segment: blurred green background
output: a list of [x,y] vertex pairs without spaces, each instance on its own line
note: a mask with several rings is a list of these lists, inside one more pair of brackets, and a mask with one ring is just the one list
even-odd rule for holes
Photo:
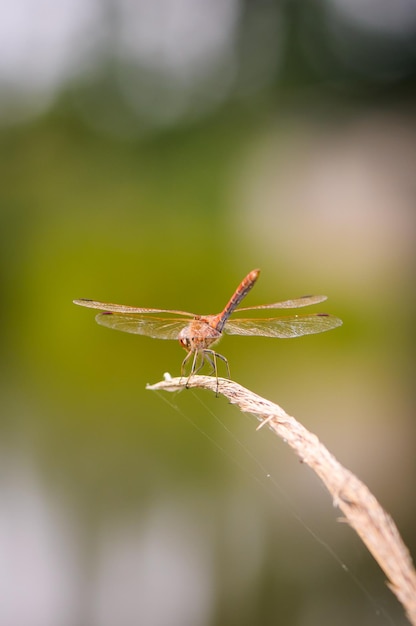
[[416,554],[414,349],[415,289],[416,116],[415,112],[416,10],[414,3],[340,0],[311,2],[178,0],[63,0],[16,0],[2,4],[0,24],[0,194],[1,374],[2,406],[0,426],[0,626],[162,626],[405,624],[404,613],[384,583],[384,577],[351,529],[337,521],[338,512],[318,480],[266,429],[256,433],[256,421],[203,390],[164,396],[145,390],[145,383],[159,381],[166,370],[177,376],[184,353],[177,344],[109,331],[95,324],[93,312],[75,307],[71,300],[81,297],[133,305],[218,313],[247,271],[259,267],[263,273],[245,305],[272,302],[310,293],[326,293],[330,300],[319,308],[343,318],[344,326],[329,333],[286,341],[226,336],[219,349],[228,358],[233,379],[279,404],[317,434],[339,460],[363,480],[392,515],[412,553]]

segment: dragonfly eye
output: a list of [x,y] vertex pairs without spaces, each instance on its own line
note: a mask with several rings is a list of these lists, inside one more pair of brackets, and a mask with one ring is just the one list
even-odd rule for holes
[[189,337],[180,337],[179,340],[180,345],[184,348],[189,351],[191,348],[191,341]]

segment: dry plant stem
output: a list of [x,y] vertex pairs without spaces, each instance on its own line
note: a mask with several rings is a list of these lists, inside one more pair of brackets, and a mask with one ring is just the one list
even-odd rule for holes
[[242,411],[255,415],[261,422],[260,427],[265,424],[288,444],[291,446],[301,460],[312,468],[324,483],[332,496],[334,504],[342,510],[349,524],[359,535],[388,578],[388,585],[403,605],[410,623],[416,626],[416,573],[409,553],[391,517],[384,510],[365,485],[353,474],[342,466],[320,441],[317,436],[310,432],[294,418],[290,416],[279,406],[259,396],[230,380],[206,376],[192,376],[189,380],[178,378],[165,380],[153,385],[148,385],[146,389],[176,391],[188,387],[208,389],[225,396],[232,404],[236,404]]

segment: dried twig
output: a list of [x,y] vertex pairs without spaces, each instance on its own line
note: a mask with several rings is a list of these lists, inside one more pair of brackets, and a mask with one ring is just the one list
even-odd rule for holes
[[151,390],[177,391],[186,387],[198,387],[212,390],[225,396],[232,404],[236,404],[242,411],[255,415],[261,422],[259,428],[266,424],[276,434],[292,447],[301,460],[312,468],[322,480],[332,496],[334,504],[342,510],[348,522],[361,538],[388,578],[388,585],[402,604],[411,624],[416,625],[416,573],[409,553],[391,517],[381,506],[365,485],[353,474],[342,466],[320,441],[317,436],[310,432],[294,418],[290,416],[279,406],[259,396],[230,380],[205,376],[192,376],[189,380],[177,378],[165,380],[146,387]]

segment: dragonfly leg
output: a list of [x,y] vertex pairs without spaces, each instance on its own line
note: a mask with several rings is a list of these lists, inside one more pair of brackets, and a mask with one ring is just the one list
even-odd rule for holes
[[228,361],[224,356],[212,350],[206,349],[203,352],[204,356],[204,360],[210,364],[212,368],[208,375],[216,374],[214,375],[218,378],[218,373],[217,360],[215,359],[219,358],[226,364],[227,372],[227,377],[230,378],[230,371]]
[[[230,374],[230,370],[228,360],[222,355],[218,353],[214,352],[213,353],[213,354],[215,358],[219,358],[225,363],[227,371],[227,378],[231,378]],[[215,364],[216,366],[216,361]]]
[[219,358],[225,363],[227,370],[227,377],[230,378],[230,372],[229,365],[227,360],[224,356],[220,354],[215,352],[215,351],[207,349],[203,351],[204,357],[211,365],[212,369],[210,373],[215,375],[217,382],[217,386],[216,395],[218,398],[218,373],[217,358]]
[[203,364],[203,358],[201,363],[197,366],[197,364],[199,353],[196,349],[194,352],[189,352],[187,356],[184,360],[182,364],[183,367],[188,359],[193,354],[192,366],[191,367],[190,373],[187,379],[185,387],[188,388],[188,384],[191,377],[197,373],[201,368]]
[[212,368],[208,375],[210,375],[214,374],[217,382],[216,395],[217,398],[218,396],[218,373],[217,362],[216,358],[217,354],[212,350],[207,349],[203,351],[203,357],[204,361],[206,361],[210,364]]
[[[204,361],[205,361],[209,363],[211,367],[211,369],[208,375],[212,375],[214,372],[217,377],[217,367],[215,359],[215,353],[211,351],[205,350],[204,351],[203,355]],[[213,358],[207,354],[209,353],[210,351],[213,356]]]
[[201,370],[206,362],[212,367],[209,375],[214,375],[217,380],[217,397],[218,395],[218,372],[217,357],[225,363],[227,371],[227,377],[230,378],[230,370],[228,361],[224,356],[209,349],[205,349],[203,350],[197,350],[189,352],[184,359],[181,366],[181,377],[186,377],[185,370],[188,361],[192,358],[192,363],[189,375],[187,376],[186,387],[188,387],[189,380]]
[[[182,362],[181,367],[181,378],[185,377],[185,367],[188,361],[193,353],[192,352],[188,352]],[[195,363],[195,358],[194,356],[194,361],[192,366],[191,373]]]
[[198,365],[197,365],[196,361],[197,361],[197,356],[195,356],[194,361],[193,367],[191,373],[193,375],[195,375],[201,370],[205,363],[206,359],[204,352],[197,352],[194,354],[199,356],[198,357],[200,357],[200,361]]

